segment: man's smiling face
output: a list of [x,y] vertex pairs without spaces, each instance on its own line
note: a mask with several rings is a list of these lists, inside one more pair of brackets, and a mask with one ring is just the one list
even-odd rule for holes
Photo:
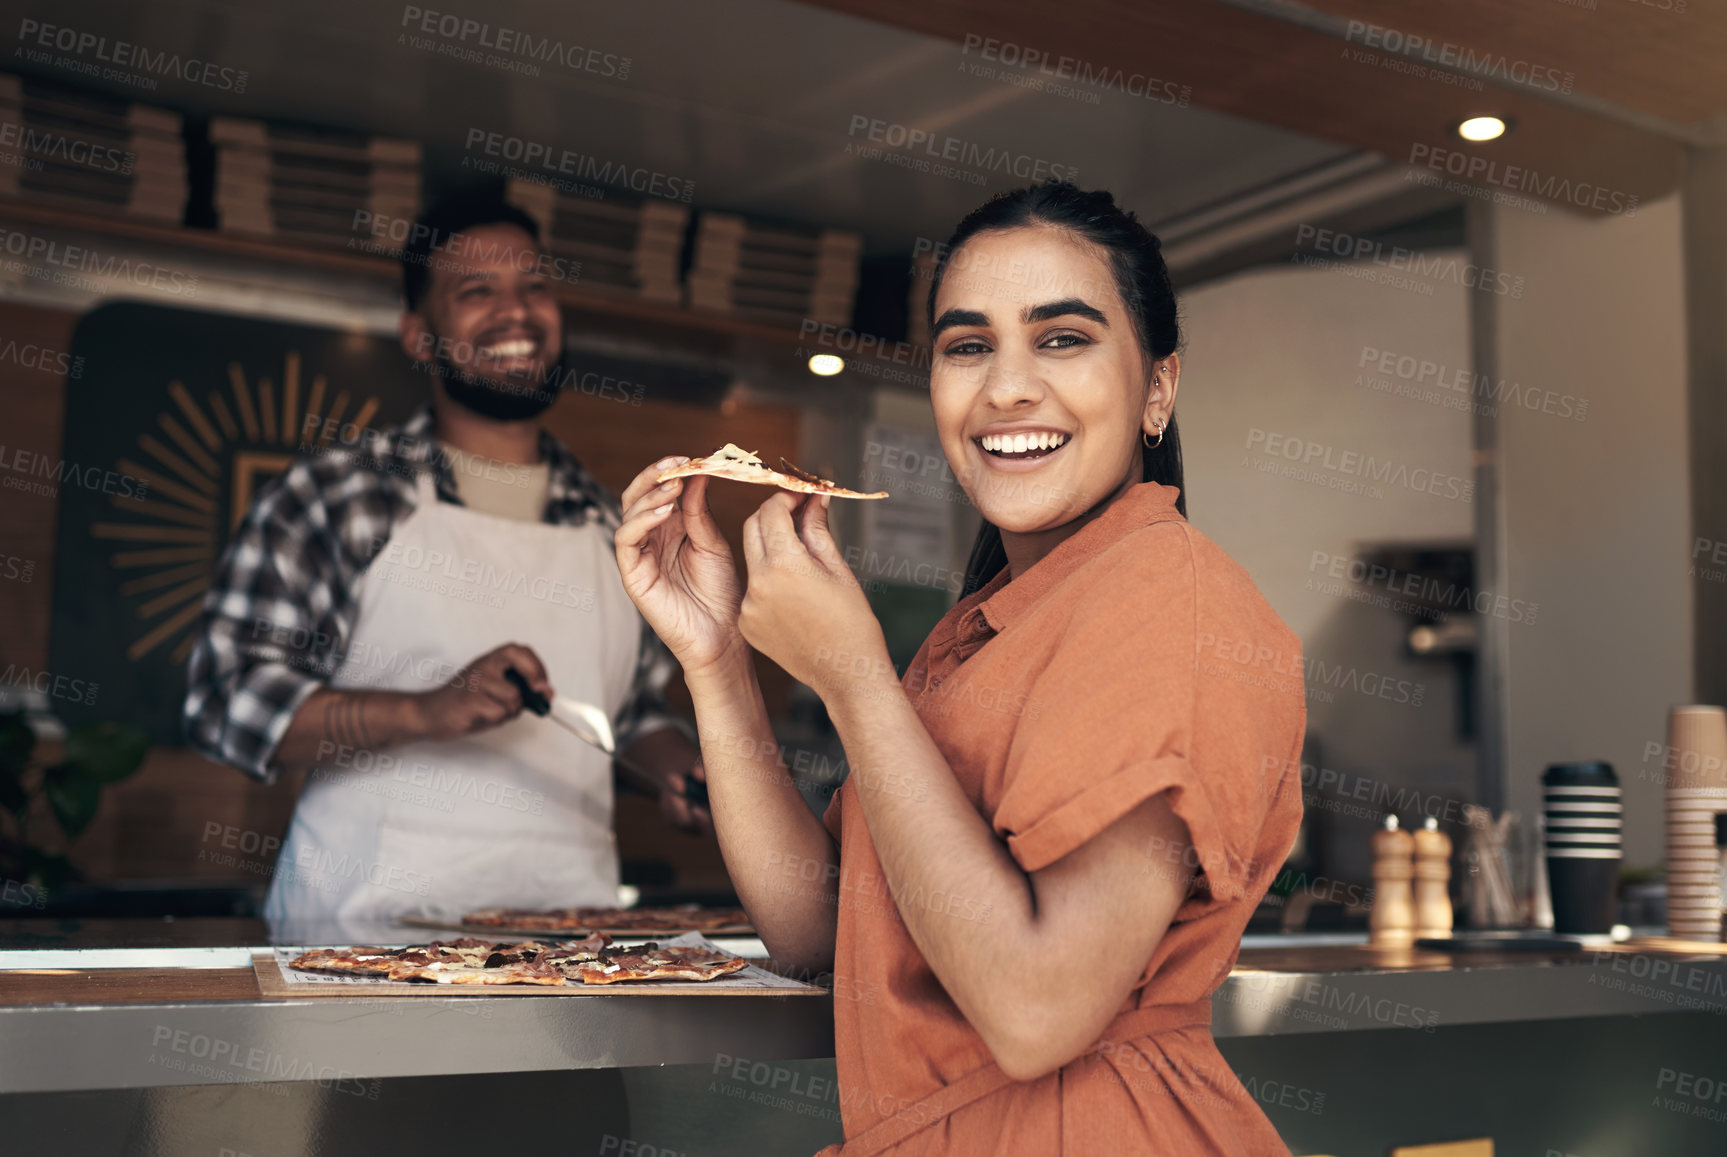
[[427,290],[408,327],[419,331],[403,337],[410,356],[424,363],[439,363],[477,387],[523,401],[539,392],[556,393],[546,370],[557,362],[562,352],[561,314],[536,241],[517,225],[498,223],[467,228],[430,254]]

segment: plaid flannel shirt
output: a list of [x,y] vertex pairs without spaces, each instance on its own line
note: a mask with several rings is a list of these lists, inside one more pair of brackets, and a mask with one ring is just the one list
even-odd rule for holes
[[[199,751],[268,784],[277,776],[271,757],[300,706],[338,670],[357,615],[356,586],[374,556],[416,505],[415,475],[431,468],[440,500],[460,504],[452,467],[433,437],[433,414],[427,406],[395,430],[370,432],[361,441],[301,457],[263,489],[218,563],[204,600],[197,641],[191,655],[183,720],[189,741]],[[550,477],[545,521],[577,527],[597,518],[611,533],[621,524],[618,504],[556,439],[542,430],[539,447]],[[645,733],[680,725],[666,710],[662,693],[676,662],[645,622],[633,689],[614,726],[620,752]]]

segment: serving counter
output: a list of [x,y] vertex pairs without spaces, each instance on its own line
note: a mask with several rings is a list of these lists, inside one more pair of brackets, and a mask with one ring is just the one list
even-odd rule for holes
[[[507,1112],[516,1138],[557,1138],[568,1152],[656,1153],[807,1152],[838,1135],[839,1091],[833,1087],[831,995],[586,995],[273,998],[261,991],[249,961],[252,930],[209,920],[135,926],[124,946],[87,949],[90,927],[21,920],[0,928],[0,1137],[62,1136],[70,1114],[121,1129],[88,1149],[55,1144],[57,1153],[200,1152],[161,1146],[162,1123],[225,1118],[210,1154],[347,1153],[348,1137],[451,1138],[454,1114]],[[1714,1116],[1716,1079],[1727,1077],[1727,956],[1659,940],[1562,953],[1453,954],[1421,950],[1373,951],[1349,936],[1251,938],[1213,1001],[1213,1031],[1232,1067],[1297,1152],[1382,1153],[1385,1145],[1495,1135],[1503,1155],[1727,1152],[1727,1111]],[[296,1103],[322,1123],[315,1148],[266,1144],[274,1124]],[[1607,1134],[1663,1139],[1659,1146],[1602,1147]],[[1516,1112],[1492,1108],[1517,1087]]]

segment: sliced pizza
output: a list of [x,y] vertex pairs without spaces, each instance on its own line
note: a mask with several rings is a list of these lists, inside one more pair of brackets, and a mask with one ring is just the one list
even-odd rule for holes
[[686,464],[664,472],[657,477],[658,482],[698,475],[775,486],[789,491],[857,499],[880,499],[890,497],[887,491],[864,493],[844,488],[801,469],[780,458],[780,470],[771,469],[754,454],[729,443],[707,457],[694,459]]
[[747,960],[726,953],[685,946],[663,946],[653,943],[629,947],[610,945],[609,937],[597,933],[584,938],[552,941],[496,942],[472,938],[395,948],[369,947],[311,949],[292,960],[289,967],[304,971],[325,971],[372,976],[400,982],[460,985],[530,985],[611,984],[630,981],[673,980],[709,981],[747,968]]
[[505,908],[493,908],[465,914],[460,921],[463,926],[531,931],[581,931],[590,927],[582,918],[583,909],[575,908],[537,909]]
[[672,907],[603,908],[583,907],[542,909],[492,908],[466,914],[460,919],[461,926],[527,933],[595,931],[616,935],[681,933],[690,931],[751,933],[753,929],[747,913],[740,908],[704,908],[694,904]]
[[290,962],[290,967],[304,971],[324,971],[363,975],[387,975],[397,962],[401,950],[367,946],[359,946],[347,949],[315,949],[307,951]]
[[459,984],[565,984],[564,966],[596,959],[598,951],[609,943],[609,936],[595,935],[583,939],[546,942],[501,943],[471,938],[390,949],[365,946],[347,949],[313,949],[290,961],[291,968],[306,971],[323,971],[380,976],[391,980]]
[[729,954],[692,947],[664,947],[651,943],[633,947],[615,946],[600,950],[595,960],[569,966],[569,973],[585,984],[609,984],[622,982],[667,979],[706,981],[747,968],[747,960]]
[[609,937],[597,935],[583,939],[552,942],[497,943],[468,939],[451,942],[437,942],[420,949],[405,949],[396,966],[388,973],[390,980],[461,984],[530,984],[557,985],[565,983],[562,965],[596,959],[598,951],[609,943]]

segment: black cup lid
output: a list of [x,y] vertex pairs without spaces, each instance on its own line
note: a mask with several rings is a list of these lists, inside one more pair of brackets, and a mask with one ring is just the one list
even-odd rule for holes
[[1597,762],[1564,763],[1549,765],[1543,775],[1543,785],[1548,786],[1567,786],[1572,785],[1615,786],[1619,783],[1610,763]]

